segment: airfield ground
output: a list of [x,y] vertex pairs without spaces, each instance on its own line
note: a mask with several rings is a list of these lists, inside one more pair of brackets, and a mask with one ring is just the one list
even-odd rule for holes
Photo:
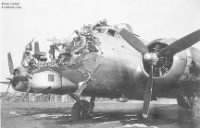
[[185,110],[179,107],[174,103],[166,104],[155,102],[151,104],[151,115],[149,120],[141,120],[135,116],[141,111],[142,103],[143,102],[133,101],[125,103],[121,103],[114,101],[109,102],[100,102],[96,103],[94,110],[94,117],[83,121],[75,122],[71,122],[71,116],[70,112],[71,110],[72,104],[64,103],[55,103],[57,102],[50,103],[46,102],[40,103],[1,103],[1,128],[170,128],[168,127],[177,128],[200,128],[200,119],[196,117],[194,118],[192,110]]

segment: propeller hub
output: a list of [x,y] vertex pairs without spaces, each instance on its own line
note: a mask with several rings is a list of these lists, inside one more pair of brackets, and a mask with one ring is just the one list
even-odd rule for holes
[[144,60],[150,63],[151,64],[156,65],[159,59],[160,58],[158,58],[156,53],[148,53],[144,54]]
[[152,57],[150,53],[146,53],[144,56],[144,60],[147,61],[151,61],[152,59]]

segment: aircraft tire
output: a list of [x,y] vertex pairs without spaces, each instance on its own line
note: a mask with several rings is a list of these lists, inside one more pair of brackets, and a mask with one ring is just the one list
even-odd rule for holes
[[177,100],[178,105],[186,109],[191,109],[193,107],[194,101],[194,97],[192,96],[179,96],[178,95]]
[[85,100],[81,100],[79,104],[79,102],[77,102],[73,105],[71,113],[72,121],[76,121],[85,119],[89,116],[88,112],[89,106],[89,102]]

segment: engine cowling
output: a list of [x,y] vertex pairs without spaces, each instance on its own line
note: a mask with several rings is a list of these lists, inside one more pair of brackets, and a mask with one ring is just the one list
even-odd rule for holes
[[29,80],[27,74],[28,74],[25,68],[21,67],[17,67],[19,68],[14,69],[13,74],[13,78],[11,82],[12,84],[13,89],[19,91],[25,91],[28,87]]
[[[155,65],[154,66],[154,72],[153,77],[156,85],[157,84],[172,84],[172,82],[176,81],[185,78],[183,78],[188,69],[188,65],[192,64],[191,63],[191,57],[188,53],[187,50],[183,50],[185,51],[180,52],[173,56],[161,57],[159,59],[157,64]],[[158,52],[169,44],[175,40],[173,39],[167,39],[169,40],[163,39],[159,39],[152,41],[148,46],[149,51],[153,53]],[[143,59],[142,60],[141,66],[143,73],[147,76],[149,76],[150,69],[150,65]]]

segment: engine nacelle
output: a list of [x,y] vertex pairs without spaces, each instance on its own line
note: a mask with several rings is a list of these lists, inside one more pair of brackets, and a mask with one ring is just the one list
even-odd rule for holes
[[49,87],[53,88],[51,89],[56,89],[61,88],[61,78],[59,74],[55,72],[51,71],[44,71],[42,72],[34,73],[32,76],[31,83],[33,88],[45,89]]
[[66,89],[75,88],[76,86],[70,81],[64,77],[62,76],[57,72],[52,71],[48,70],[47,71],[43,71],[41,72],[35,73],[32,75],[32,79],[30,81],[31,85],[34,90],[41,90],[39,91],[43,90],[48,89],[54,90],[63,88],[62,89],[64,90],[66,87]]

